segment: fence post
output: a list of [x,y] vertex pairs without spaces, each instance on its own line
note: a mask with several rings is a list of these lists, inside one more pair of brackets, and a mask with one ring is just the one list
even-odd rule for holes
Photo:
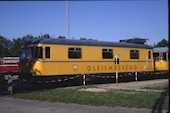
[[86,80],[85,74],[83,74],[83,85],[85,85],[85,78]]
[[135,80],[137,81],[138,80],[137,77],[137,72],[135,72]]
[[8,76],[8,94],[13,94],[13,80],[12,76]]
[[116,70],[116,84],[118,84],[118,72]]

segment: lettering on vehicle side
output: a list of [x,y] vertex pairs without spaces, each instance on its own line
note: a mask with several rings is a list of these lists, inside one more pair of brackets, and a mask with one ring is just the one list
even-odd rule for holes
[[124,71],[129,70],[127,71],[132,70],[137,70],[137,65],[113,65],[115,66],[111,65],[89,65],[88,67],[87,65],[87,69],[86,67],[87,71]]

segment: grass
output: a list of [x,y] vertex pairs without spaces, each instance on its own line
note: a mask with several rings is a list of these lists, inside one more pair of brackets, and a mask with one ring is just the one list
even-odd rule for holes
[[[168,97],[169,93],[168,94],[164,92],[165,93],[148,92],[144,92],[132,94],[122,93],[115,93],[114,91],[102,92],[87,92],[79,91],[76,89],[71,89],[57,88],[59,89],[46,90],[29,92],[25,93],[19,93],[12,95],[12,97],[17,98],[28,99],[44,101],[58,102],[71,103],[83,104],[88,105],[103,106],[116,107],[114,106],[129,107],[143,108],[156,109],[160,109],[160,105],[162,110],[163,109],[168,111],[169,95]],[[162,95],[161,99],[160,96],[160,95]]]
[[161,84],[163,85],[158,84],[160,85],[155,86],[157,85],[153,86],[148,86],[144,87],[144,89],[148,89],[159,90],[166,89],[168,85],[169,84]]

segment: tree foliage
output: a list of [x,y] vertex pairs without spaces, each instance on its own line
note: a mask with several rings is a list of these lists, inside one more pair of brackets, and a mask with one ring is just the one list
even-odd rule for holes
[[13,39],[12,41],[12,45],[13,45],[11,49],[12,51],[12,56],[19,56],[20,52],[20,48],[23,46],[24,46],[25,43],[29,40],[33,39],[34,37],[31,35],[25,35],[27,36],[23,36],[22,38]]
[[163,39],[161,41],[157,43],[155,47],[165,47],[169,45],[169,42],[167,40]]
[[[36,38],[36,37],[31,36],[33,35],[25,35],[25,36],[10,40],[0,35],[0,57],[16,56],[19,56],[20,54],[20,50],[22,46],[24,46],[25,43],[30,40]],[[50,38],[52,37],[48,34],[46,34],[42,36],[39,36],[40,39],[40,37],[43,38]]]
[[0,36],[0,57],[6,56],[10,55],[10,49],[12,45],[11,46],[11,41],[6,38],[2,36]]
[[3,37],[4,36],[0,36],[0,57],[11,56],[19,56],[20,52],[20,49],[26,42],[27,41],[34,38],[32,35],[25,35],[27,36],[23,36],[22,38],[13,39],[12,41],[8,39]]

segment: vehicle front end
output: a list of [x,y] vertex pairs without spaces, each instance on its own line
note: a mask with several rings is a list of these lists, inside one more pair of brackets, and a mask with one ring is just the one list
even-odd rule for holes
[[21,49],[20,60],[19,64],[20,70],[20,77],[21,79],[30,80],[34,77],[32,76],[40,76],[42,72],[42,69],[41,62],[39,62],[39,59],[42,58],[42,47],[38,47],[37,45],[35,46],[36,45],[33,45],[29,46],[25,46],[22,48]]

